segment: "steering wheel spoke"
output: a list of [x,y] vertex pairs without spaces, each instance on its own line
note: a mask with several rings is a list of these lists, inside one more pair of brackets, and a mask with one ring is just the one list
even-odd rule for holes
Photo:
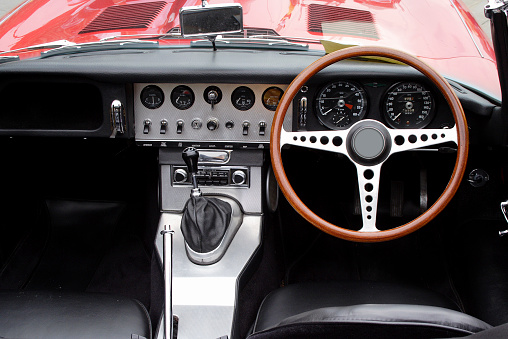
[[365,166],[358,164],[356,164],[358,179],[358,185],[360,200],[361,212],[363,224],[362,228],[358,231],[363,232],[377,232],[379,231],[376,226],[376,221],[378,202],[379,188],[381,168],[381,164],[373,166]]
[[403,151],[414,150],[446,143],[451,142],[458,146],[457,131],[455,127],[448,129],[390,129],[388,130],[390,134],[392,142],[392,146],[391,153],[395,153]]
[[285,145],[292,145],[338,153],[347,154],[347,150],[345,144],[348,130],[318,131],[310,131],[288,132],[282,129],[280,142],[281,148]]

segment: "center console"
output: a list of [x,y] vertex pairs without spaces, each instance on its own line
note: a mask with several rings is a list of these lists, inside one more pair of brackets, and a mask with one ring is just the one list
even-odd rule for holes
[[[261,244],[263,192],[266,183],[263,177],[263,166],[268,148],[271,123],[276,105],[285,86],[280,85],[186,84],[135,84],[134,89],[135,101],[136,141],[141,147],[159,147],[159,165],[160,171],[159,194],[160,217],[158,233],[170,231],[172,236],[172,250],[164,252],[163,236],[157,237],[156,246],[164,268],[170,263],[172,278],[166,284],[166,294],[171,296],[170,307],[177,322],[178,339],[193,338],[231,338],[239,278]],[[190,248],[182,230],[182,220],[196,182],[203,197],[225,201],[231,208],[230,224],[218,246],[213,250],[201,253]],[[195,147],[199,153],[196,172],[192,174],[182,157],[182,150],[187,147]],[[165,337],[162,327],[157,334],[159,338]],[[290,113],[284,125],[291,126]]]

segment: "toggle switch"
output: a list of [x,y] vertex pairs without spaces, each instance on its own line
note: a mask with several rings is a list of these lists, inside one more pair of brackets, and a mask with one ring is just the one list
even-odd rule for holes
[[250,127],[250,123],[248,121],[244,121],[242,125],[243,129],[243,135],[248,135],[249,127]]
[[182,134],[184,123],[184,121],[182,120],[178,120],[177,123],[177,134]]
[[267,123],[263,121],[259,122],[259,134],[260,136],[264,136],[265,134],[266,129],[267,125]]
[[151,122],[149,119],[145,119],[147,120],[144,120],[143,125],[144,126],[143,129],[143,134],[148,134],[150,130]]
[[162,119],[164,120],[161,120],[160,125],[160,134],[166,134],[168,123],[166,119]]

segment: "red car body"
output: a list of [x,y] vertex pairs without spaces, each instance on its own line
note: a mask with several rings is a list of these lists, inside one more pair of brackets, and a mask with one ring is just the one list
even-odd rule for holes
[[[337,1],[323,0],[236,0],[244,9],[244,27],[270,29],[280,35],[316,39],[327,39],[347,44],[387,46],[403,50],[419,57],[434,67],[445,76],[476,88],[494,98],[500,98],[499,84],[491,80],[498,78],[493,48],[481,28],[460,0],[438,0],[416,1],[392,0],[341,0]],[[34,45],[63,40],[79,43],[92,42],[105,38],[120,35],[132,35],[149,33],[164,34],[179,25],[179,9],[184,6],[194,6],[200,4],[198,0],[32,0],[24,2],[0,21],[0,51],[11,51]],[[37,56],[40,52],[24,52],[19,56],[23,58]],[[183,43],[177,40],[164,40],[164,44]],[[331,25],[331,33],[327,32],[326,25]],[[311,48],[322,48],[322,46],[311,44]],[[212,4],[232,1],[212,1]]]

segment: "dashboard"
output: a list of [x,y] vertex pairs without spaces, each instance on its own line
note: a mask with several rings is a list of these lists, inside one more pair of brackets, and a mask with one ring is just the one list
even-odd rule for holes
[[[191,146],[201,148],[265,148],[265,144],[269,142],[269,136],[274,113],[287,85],[283,84],[231,84],[209,83],[138,83],[134,84],[136,139],[145,145],[162,146],[175,145],[181,147]],[[346,129],[362,119],[371,119],[380,121],[394,129],[437,128],[452,128],[454,123],[450,110],[434,87],[423,79],[344,79],[336,76],[332,82],[318,80],[302,87],[285,117],[284,129],[298,131],[309,130]]]
[[[140,145],[150,147],[183,147],[191,145],[201,148],[246,149],[266,149],[269,142],[272,118],[278,100],[294,77],[321,55],[316,53],[220,50],[215,53],[199,49],[183,50],[120,51],[113,53],[88,53],[3,64],[0,74],[0,98],[3,106],[0,112],[0,136],[35,136],[134,139]],[[296,131],[316,131],[332,129],[345,129],[361,119],[377,120],[392,128],[445,128],[453,126],[453,119],[447,105],[440,94],[424,76],[407,66],[363,61],[347,60],[331,66],[312,77],[296,96],[284,121],[284,129]],[[472,142],[501,143],[501,133],[491,133],[490,128],[498,128],[497,119],[501,119],[499,106],[456,83],[451,82],[464,108],[471,127]],[[115,114],[114,102],[120,103],[119,111]],[[122,133],[114,133],[120,122]]]

